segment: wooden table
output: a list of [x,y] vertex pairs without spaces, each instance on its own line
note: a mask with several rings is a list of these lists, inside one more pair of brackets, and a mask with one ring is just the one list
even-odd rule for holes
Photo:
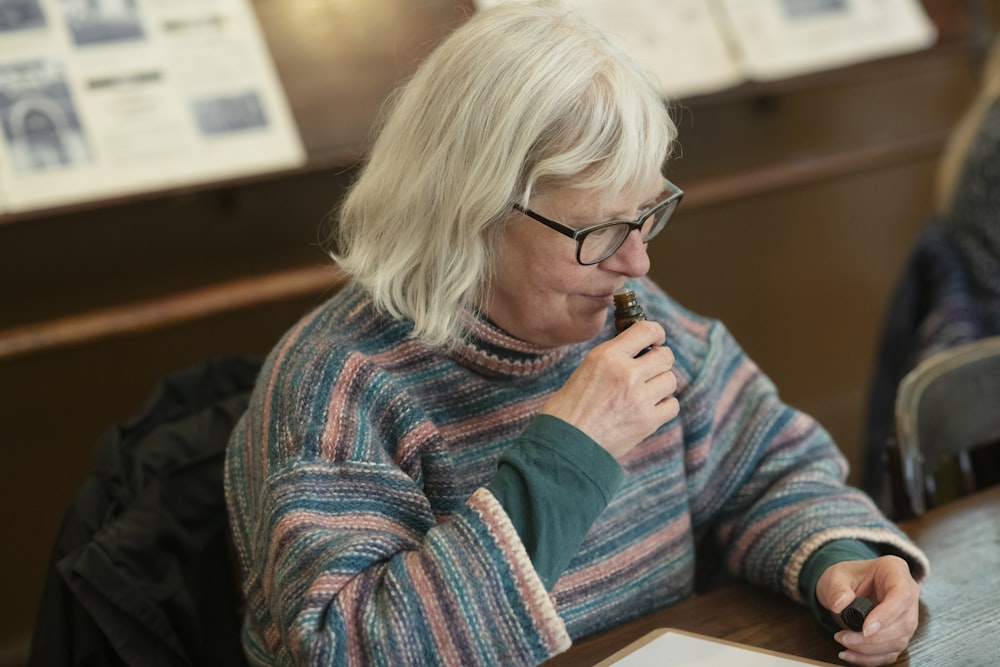
[[[1000,487],[995,487],[899,524],[930,557],[932,571],[921,592],[920,625],[908,649],[895,664],[901,666],[966,667],[996,665],[1000,659]],[[842,647],[814,621],[808,610],[777,594],[741,584],[724,587],[649,615],[609,631],[577,642],[568,652],[546,663],[547,667],[594,665],[655,628],[670,627],[838,665],[845,664],[836,657]]]

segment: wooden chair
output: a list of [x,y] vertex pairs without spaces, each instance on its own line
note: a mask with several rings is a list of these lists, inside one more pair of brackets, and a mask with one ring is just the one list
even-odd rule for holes
[[961,492],[970,493],[979,486],[971,455],[976,448],[1000,442],[1000,335],[952,348],[933,355],[917,365],[901,381],[895,407],[900,483],[911,514],[920,515],[930,506],[940,502],[938,475],[957,459]]

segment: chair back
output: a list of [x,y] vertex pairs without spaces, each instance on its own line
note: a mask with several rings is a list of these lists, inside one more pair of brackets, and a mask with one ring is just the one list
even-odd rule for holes
[[1000,441],[1000,335],[951,348],[928,357],[906,375],[900,384],[895,406],[896,434],[904,491],[913,515],[922,514],[936,499],[936,474],[946,463],[957,460],[960,468],[963,490],[968,493],[976,489],[975,477],[969,454],[975,448]]

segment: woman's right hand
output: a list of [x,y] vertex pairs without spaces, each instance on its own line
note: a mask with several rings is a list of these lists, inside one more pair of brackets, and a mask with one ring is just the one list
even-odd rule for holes
[[[663,328],[655,322],[643,321],[634,324],[614,338],[593,348],[563,387],[550,397],[540,411],[564,420],[578,428],[619,459],[661,426],[679,414],[679,403],[673,395],[677,388],[677,381],[673,372],[674,356],[669,347],[663,346],[665,335]],[[652,349],[640,356],[635,356],[651,345]]]

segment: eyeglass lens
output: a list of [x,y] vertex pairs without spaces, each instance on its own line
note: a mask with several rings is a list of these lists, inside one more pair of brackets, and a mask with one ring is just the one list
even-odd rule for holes
[[[579,250],[579,260],[585,264],[597,263],[611,256],[621,247],[631,230],[628,222],[623,222],[619,224],[610,225],[590,233],[582,240]],[[676,207],[676,202],[672,202],[644,220],[640,233],[643,242],[647,242],[657,235],[664,227]]]

